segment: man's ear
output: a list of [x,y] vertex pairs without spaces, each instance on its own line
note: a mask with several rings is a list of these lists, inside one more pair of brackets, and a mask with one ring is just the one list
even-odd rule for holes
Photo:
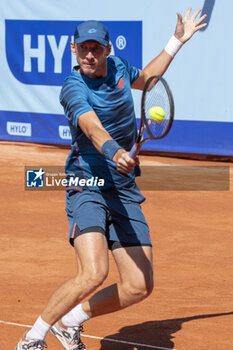
[[70,43],[71,49],[72,54],[76,55],[76,46],[74,42],[72,42]]
[[111,51],[112,45],[110,42],[107,48],[106,46],[106,50],[107,49],[105,54],[107,58],[108,55],[109,56]]

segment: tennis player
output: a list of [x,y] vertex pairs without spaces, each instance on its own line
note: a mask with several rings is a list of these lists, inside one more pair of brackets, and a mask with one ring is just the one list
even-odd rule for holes
[[[108,30],[98,21],[87,21],[80,24],[75,31],[74,40],[71,44],[71,51],[76,56],[78,65],[74,68],[71,74],[65,81],[61,91],[60,100],[69,123],[72,139],[72,148],[66,163],[66,171],[70,180],[66,193],[66,210],[70,226],[69,239],[75,250],[78,268],[76,276],[66,281],[54,292],[45,308],[33,326],[18,343],[15,350],[37,350],[47,348],[45,338],[49,330],[62,344],[66,350],[86,349],[80,338],[83,323],[91,318],[123,309],[146,298],[153,290],[152,246],[149,233],[149,229],[140,205],[145,199],[135,184],[135,176],[140,175],[138,159],[134,160],[129,157],[129,151],[136,140],[137,130],[131,88],[142,90],[147,79],[153,75],[163,75],[178,51],[198,30],[206,26],[203,22],[206,15],[197,20],[199,9],[192,16],[190,7],[184,17],[179,12],[175,33],[161,53],[141,71],[122,58],[110,56],[111,47]],[[108,275],[108,249],[112,251],[120,276],[119,281],[97,292],[86,302],[80,303],[101,285]],[[73,176],[80,181],[75,182]]]

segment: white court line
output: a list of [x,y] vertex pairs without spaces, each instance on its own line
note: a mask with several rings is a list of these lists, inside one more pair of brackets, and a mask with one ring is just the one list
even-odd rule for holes
[[[126,344],[134,346],[139,346],[153,349],[164,350],[177,350],[175,349],[174,349],[156,346],[144,344],[142,343],[126,342],[128,341],[119,340],[108,338],[104,338],[95,336],[87,335],[82,334],[82,337],[84,337],[101,340],[113,342],[118,343]],[[26,325],[12,322],[8,322],[0,320],[0,323],[8,325],[16,326],[20,327],[31,328],[32,326],[30,325]]]

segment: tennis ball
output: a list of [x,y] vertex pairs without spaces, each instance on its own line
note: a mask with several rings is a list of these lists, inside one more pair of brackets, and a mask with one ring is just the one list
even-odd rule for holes
[[165,114],[164,109],[162,107],[158,106],[154,106],[149,109],[149,114],[152,120],[154,120],[156,122],[160,122],[164,120]]

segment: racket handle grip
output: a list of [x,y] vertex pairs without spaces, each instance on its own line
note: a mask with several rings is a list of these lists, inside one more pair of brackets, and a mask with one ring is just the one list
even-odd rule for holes
[[135,143],[131,149],[129,153],[129,157],[132,157],[130,158],[135,159],[140,149],[136,143]]

